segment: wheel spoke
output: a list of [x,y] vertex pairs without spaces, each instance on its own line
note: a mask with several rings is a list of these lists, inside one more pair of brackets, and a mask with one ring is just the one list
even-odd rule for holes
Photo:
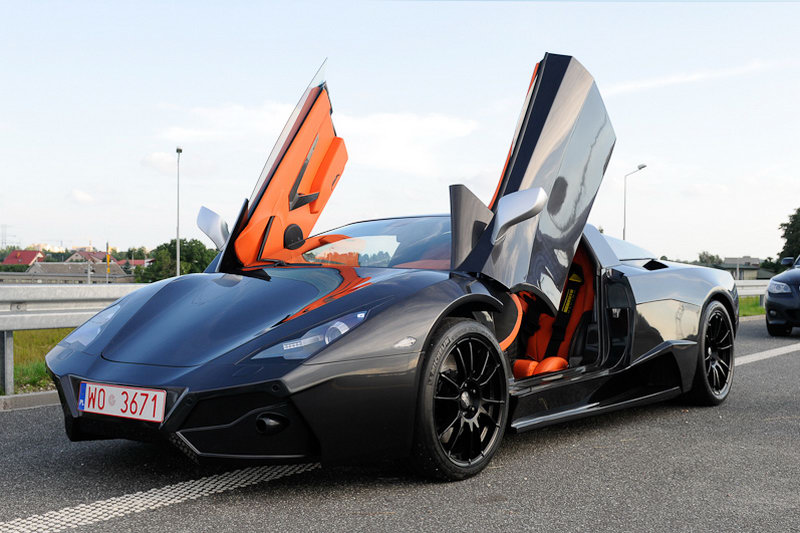
[[728,345],[721,346],[717,346],[717,350],[726,350],[732,347],[732,344],[726,344]]
[[454,401],[459,401],[459,395],[453,396],[441,396],[437,395],[433,397],[435,400]]
[[491,352],[488,350],[486,350],[486,359],[485,357],[484,363],[481,370],[476,379],[480,380],[484,374],[488,365],[489,361],[491,357]]
[[460,349],[457,345],[455,348],[456,353],[461,364],[460,368],[461,374],[464,380],[465,380],[469,377],[469,373],[467,371],[464,359]]
[[456,423],[460,420],[461,416],[460,412],[458,413],[457,413],[453,421],[449,424],[439,433],[438,437],[440,441],[440,442],[444,435],[449,429],[453,428]]
[[498,369],[500,368],[500,363],[496,364],[491,372],[487,378],[483,381],[479,382],[479,386],[482,387],[486,386],[493,377]]
[[475,370],[474,360],[473,345],[472,341],[468,341],[470,358],[469,356],[470,364],[468,377],[473,377],[474,375],[474,368]]
[[448,454],[449,455],[451,455],[455,448],[455,446],[458,440],[462,434],[463,433],[464,425],[465,425],[462,420],[462,424],[459,427],[458,431],[456,435],[450,442],[450,448]]
[[472,424],[465,424],[469,427],[467,429],[468,433],[466,437],[467,439],[467,450],[466,457],[467,461],[471,463],[472,458],[473,454],[473,444],[474,438]]
[[481,407],[479,411],[478,416],[483,415],[487,417],[491,421],[493,426],[498,427],[499,427],[499,423],[498,422],[487,410],[482,407]]
[[501,405],[505,404],[505,400],[500,400],[484,398],[482,401],[484,403],[499,405]]
[[445,373],[440,371],[439,375],[446,380],[446,381],[457,389],[461,386],[457,383]]
[[716,341],[718,344],[724,342],[730,335],[730,330],[726,328],[725,327],[724,334],[721,338],[717,337]]

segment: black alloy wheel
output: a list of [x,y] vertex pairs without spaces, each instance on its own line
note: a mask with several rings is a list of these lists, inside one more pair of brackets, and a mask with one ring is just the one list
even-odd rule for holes
[[481,324],[467,319],[447,319],[437,332],[424,361],[422,391],[418,413],[414,459],[417,467],[424,475],[450,480],[464,479],[480,472],[488,463],[498,448],[505,430],[508,413],[508,378],[510,374],[508,364],[490,330]]
[[695,400],[704,405],[718,405],[726,399],[731,389],[734,371],[734,331],[730,317],[724,305],[717,301],[712,301],[707,306],[704,312],[700,330],[701,340],[699,347],[698,367],[692,391]]

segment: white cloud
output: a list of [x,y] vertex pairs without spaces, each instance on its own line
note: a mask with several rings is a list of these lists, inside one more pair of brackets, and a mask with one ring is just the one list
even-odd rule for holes
[[278,133],[293,109],[291,105],[273,102],[267,102],[259,106],[245,106],[238,104],[225,104],[218,106],[189,108],[186,112],[185,124],[172,126],[161,131],[158,136],[162,139],[178,143],[217,142],[230,142],[253,138],[253,134]]
[[[334,116],[338,134],[345,138],[351,162],[374,170],[395,171],[418,176],[437,176],[452,170],[452,164],[440,153],[442,146],[451,141],[468,136],[477,130],[478,124],[475,120],[434,113],[425,114],[409,113],[379,113],[360,115],[337,112]],[[263,150],[263,146],[253,145],[255,139],[276,138],[292,110],[292,106],[273,102],[267,102],[259,106],[229,104],[213,107],[192,108],[185,111],[183,122],[166,128],[157,135],[161,138],[178,143],[212,143],[216,146],[227,144],[242,143],[253,149]],[[165,173],[174,173],[174,154],[156,152],[146,156],[142,161],[144,165]]]
[[766,62],[757,60],[744,65],[733,67],[714,69],[709,69],[688,73],[679,73],[661,77],[630,81],[611,85],[603,90],[604,96],[638,92],[651,89],[657,89],[675,85],[680,85],[724,78],[737,77],[761,71],[772,70],[791,65],[791,63],[783,61]]
[[477,130],[479,124],[474,120],[438,114],[392,113],[377,113],[363,116],[338,114],[335,118],[339,134],[346,138],[351,160],[357,161],[359,165],[379,170],[394,171],[412,175],[429,177],[442,175],[451,167],[440,152],[445,143],[468,136]]
[[142,165],[146,167],[151,168],[163,174],[167,174],[171,175],[175,172],[176,164],[176,159],[175,155],[164,152],[154,152],[145,156],[141,161]]
[[86,205],[91,204],[95,202],[95,198],[87,192],[77,189],[72,189],[70,195],[71,198],[76,202],[80,204]]

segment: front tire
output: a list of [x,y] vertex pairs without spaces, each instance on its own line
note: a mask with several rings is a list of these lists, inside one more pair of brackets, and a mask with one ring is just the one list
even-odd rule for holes
[[447,319],[436,332],[429,348],[424,356],[420,400],[418,405],[414,447],[412,460],[417,470],[425,476],[446,480],[462,480],[477,474],[489,463],[499,446],[505,431],[508,417],[508,384],[510,373],[509,365],[491,331],[480,323],[466,319]]
[[718,405],[725,401],[731,390],[734,372],[734,333],[732,323],[727,310],[724,305],[717,301],[711,301],[704,310],[699,331],[699,350],[696,374],[690,395],[696,403],[703,405]]

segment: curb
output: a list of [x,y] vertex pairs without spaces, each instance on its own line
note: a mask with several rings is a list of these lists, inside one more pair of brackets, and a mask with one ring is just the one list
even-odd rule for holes
[[37,392],[4,396],[0,396],[0,412],[44,406],[56,405],[60,403],[57,391],[45,391],[43,392]]
[[742,317],[739,318],[740,322],[746,322],[758,320],[765,320],[765,315],[761,314],[762,315],[754,315],[750,316]]

